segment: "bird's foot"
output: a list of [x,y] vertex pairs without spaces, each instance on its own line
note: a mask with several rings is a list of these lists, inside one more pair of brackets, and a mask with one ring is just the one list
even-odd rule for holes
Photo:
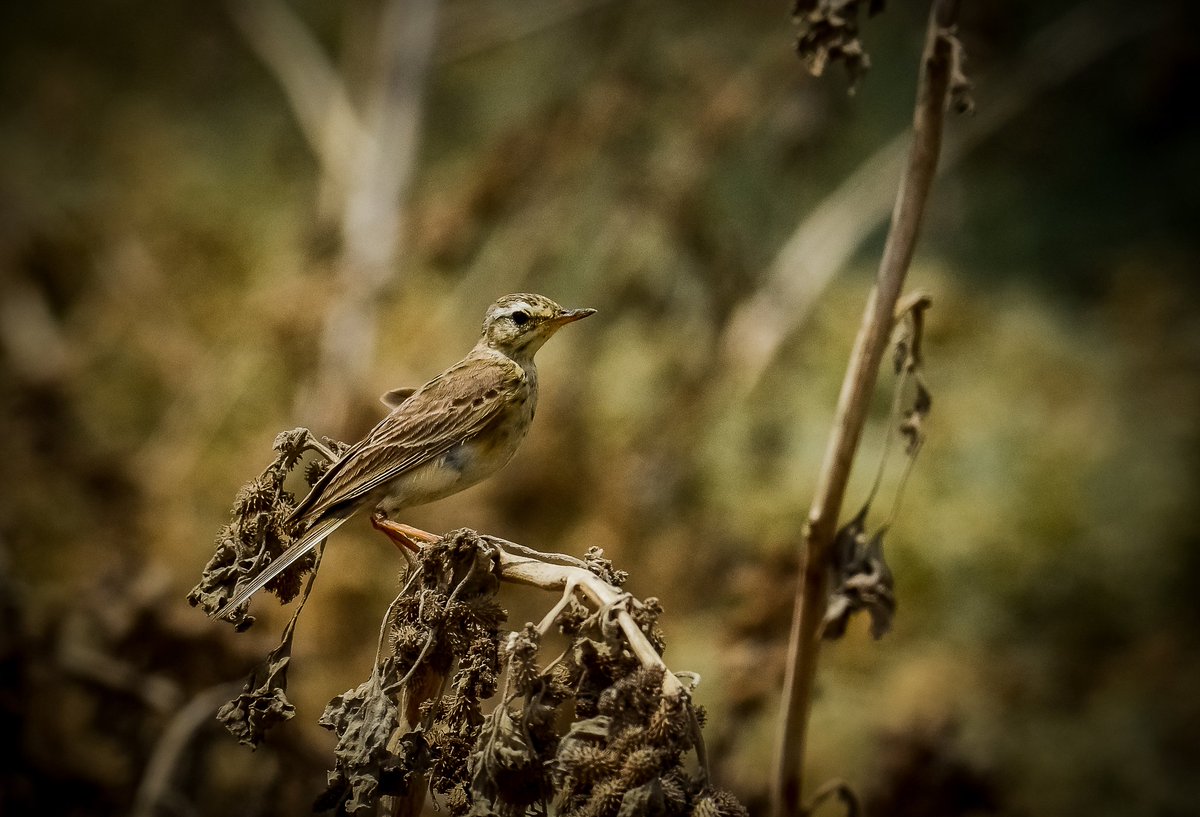
[[440,539],[438,535],[410,526],[390,520],[380,511],[375,511],[370,518],[372,526],[386,535],[397,546],[417,553],[422,545],[434,543]]

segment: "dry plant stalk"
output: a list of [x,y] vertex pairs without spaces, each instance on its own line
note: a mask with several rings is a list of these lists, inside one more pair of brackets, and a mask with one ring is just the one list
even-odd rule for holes
[[959,3],[955,0],[934,0],[922,59],[914,119],[912,144],[900,186],[876,282],[867,303],[840,394],[834,424],[820,472],[818,486],[805,526],[801,570],[790,637],[771,799],[774,817],[793,817],[807,812],[802,800],[806,736],[829,588],[829,578],[839,518],[853,462],[881,365],[895,321],[897,306],[912,258],[926,202],[936,171],[946,107],[952,95],[962,108],[968,84],[960,71],[961,48],[954,33]]

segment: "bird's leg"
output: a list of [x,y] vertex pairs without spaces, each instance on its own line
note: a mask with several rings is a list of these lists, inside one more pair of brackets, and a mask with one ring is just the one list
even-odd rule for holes
[[398,547],[414,552],[419,552],[421,545],[437,542],[441,538],[436,535],[413,527],[389,520],[382,511],[375,511],[370,518],[372,526],[386,535]]

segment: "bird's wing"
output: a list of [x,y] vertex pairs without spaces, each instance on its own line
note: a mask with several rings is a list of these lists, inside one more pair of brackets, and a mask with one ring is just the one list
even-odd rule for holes
[[332,507],[360,500],[372,491],[404,473],[439,457],[455,445],[474,436],[504,415],[525,373],[508,359],[470,356],[421,388],[390,413],[361,441],[353,446],[333,465],[292,513],[292,520],[315,520]]

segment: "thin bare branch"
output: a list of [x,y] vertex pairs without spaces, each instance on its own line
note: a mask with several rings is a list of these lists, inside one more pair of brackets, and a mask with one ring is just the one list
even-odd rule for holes
[[772,790],[772,813],[778,817],[793,817],[802,813],[803,776],[802,769],[813,686],[819,652],[819,632],[826,606],[829,559],[846,488],[878,374],[894,322],[894,312],[913,255],[928,195],[936,172],[944,118],[956,57],[953,27],[957,16],[958,0],[936,0],[931,10],[914,115],[912,140],[875,286],[870,294],[841,391],[835,419],[804,533],[801,579],[798,585],[780,718],[775,772]]

